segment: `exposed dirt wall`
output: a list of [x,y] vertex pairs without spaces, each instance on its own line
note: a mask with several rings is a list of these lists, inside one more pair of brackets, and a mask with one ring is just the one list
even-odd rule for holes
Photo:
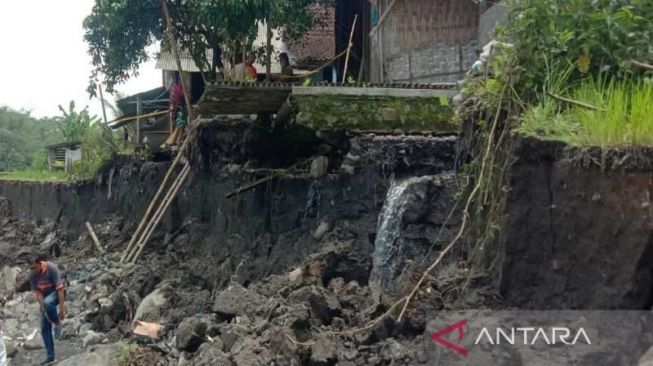
[[505,261],[501,284],[503,294],[509,303],[523,308],[546,309],[562,308],[567,309],[637,309],[650,307],[653,282],[653,208],[651,204],[651,191],[653,187],[653,172],[650,162],[651,151],[638,149],[603,151],[592,149],[585,151],[566,148],[562,144],[531,139],[519,139],[514,152],[516,161],[511,170],[501,241],[505,249]]
[[[212,159],[210,165],[200,164],[166,214],[143,256],[152,251],[177,250],[180,260],[196,262],[193,268],[200,276],[213,282],[208,285],[218,287],[227,283],[231,274],[237,282],[243,283],[305,263],[311,254],[327,251],[325,243],[340,242],[347,251],[358,253],[356,261],[348,266],[349,276],[364,284],[368,278],[378,217],[392,178],[438,174],[452,169],[456,138],[398,137],[379,137],[370,135],[352,138],[346,170],[332,168],[329,174],[314,179],[308,171],[281,176],[255,188],[231,198],[225,198],[225,194],[268,174],[256,174],[242,166],[227,163],[222,159]],[[104,222],[110,214],[121,218],[118,228],[127,240],[136,227],[167,169],[168,163],[146,163],[141,165],[123,160],[112,169],[106,169],[98,180],[85,184],[47,184],[0,182],[0,196],[5,196],[11,204],[14,216],[57,221],[58,230],[72,239],[86,230],[83,226],[88,219],[92,224]],[[423,222],[424,229],[416,228],[414,241],[430,242],[429,234],[440,224]],[[335,236],[338,240],[325,240],[329,235]],[[223,140],[225,136],[216,136],[215,141]],[[221,134],[216,128],[212,133]]]

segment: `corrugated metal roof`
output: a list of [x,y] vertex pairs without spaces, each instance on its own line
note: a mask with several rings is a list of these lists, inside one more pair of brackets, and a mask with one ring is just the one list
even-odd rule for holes
[[[169,71],[177,71],[178,69],[175,58],[171,52],[167,51],[161,51],[157,59],[156,68],[159,69]],[[190,72],[200,72],[200,68],[196,64],[191,57],[187,52],[181,52],[180,57],[181,66],[183,71]],[[212,58],[212,50],[207,50],[207,62],[211,63],[210,62]]]
[[[174,57],[172,53],[167,51],[161,51],[157,59],[156,68],[167,71],[177,71],[177,65]],[[200,72],[200,69],[188,54],[184,52],[180,56],[180,61],[182,65],[182,70],[189,72]],[[271,66],[271,72],[274,74],[278,74],[282,71],[278,61],[278,52]],[[266,69],[265,65],[257,62],[254,66],[259,74],[264,74]],[[210,65],[213,53],[212,50],[207,50],[207,63]]]

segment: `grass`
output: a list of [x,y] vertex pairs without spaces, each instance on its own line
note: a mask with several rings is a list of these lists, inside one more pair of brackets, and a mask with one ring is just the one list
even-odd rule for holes
[[126,366],[130,364],[134,355],[138,350],[140,348],[136,345],[132,344],[125,344],[120,350],[117,360],[117,362],[119,366]]
[[27,170],[25,171],[0,172],[0,180],[28,181],[62,182],[70,180],[69,176],[63,171],[58,171],[60,170],[50,172],[46,171]]
[[[538,105],[528,108],[524,114],[518,132],[528,136],[534,136],[544,139],[563,141],[574,146],[622,147],[627,146],[653,146],[653,83],[642,80],[610,81],[599,79],[589,79],[577,86],[565,91],[569,98],[594,106],[596,110],[574,105],[566,105],[547,96],[541,97]],[[552,93],[557,94],[554,87]]]

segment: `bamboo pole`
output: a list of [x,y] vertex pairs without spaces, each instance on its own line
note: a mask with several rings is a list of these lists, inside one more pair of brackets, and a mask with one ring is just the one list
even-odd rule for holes
[[[176,156],[168,170],[162,182],[149,205],[136,231],[133,235],[121,258],[121,263],[125,263],[126,259],[132,248],[138,240],[142,231],[150,220],[149,218],[155,205],[168,182],[181,157],[185,151],[190,141],[190,132],[186,137]],[[175,37],[172,31],[172,23],[168,8],[165,0],[161,0],[161,4],[166,25],[166,31],[177,65],[182,85],[187,109],[187,117],[190,121],[192,114],[192,106],[189,95],[186,89],[186,79],[182,67]]]
[[352,28],[350,34],[346,57],[345,60],[344,70],[342,79],[342,83],[345,83],[346,81],[348,65],[350,55],[352,46],[353,46],[353,38],[355,31],[356,26],[358,17],[358,14],[356,14],[353,21]]
[[149,220],[150,215],[169,180],[175,168],[180,160],[190,141],[190,134],[188,134],[166,174],[162,182],[150,203],[136,231],[133,235],[126,249],[125,249],[121,258],[121,262],[125,263],[127,255],[131,250],[133,246],[138,239]]
[[105,125],[108,125],[108,121],[106,111],[105,101],[103,95],[102,87],[101,84],[98,83],[98,87],[99,95],[101,103],[103,116],[103,120]]
[[386,18],[390,13],[395,4],[396,4],[397,0],[393,0],[381,16],[375,27],[370,31],[369,36],[373,36],[380,28]]
[[173,26],[167,4],[165,0],[160,0],[163,11],[166,24],[166,31],[177,66],[180,78],[182,85],[182,89],[184,93],[185,101],[187,109],[187,118],[189,122],[192,115],[192,106],[190,96],[187,89],[186,78],[181,65],[180,57],[175,37],[172,31]]
[[591,110],[596,111],[605,111],[604,109],[579,101],[559,96],[550,92],[547,92],[546,95],[556,100],[566,103],[574,105]]
[[179,190],[182,186],[189,174],[190,170],[190,166],[188,164],[185,168],[185,170],[180,177],[179,181],[174,190],[171,190],[171,193],[167,201],[163,203],[162,209],[158,211],[160,211],[158,216],[154,220],[150,230],[144,238],[139,246],[135,247],[138,248],[132,259],[130,263],[135,263],[149,240],[152,234],[158,225],[161,219],[169,206],[176,196]]
[[148,219],[145,226],[141,230],[139,235],[136,239],[132,238],[134,242],[123,254],[124,259],[120,259],[124,263],[128,263],[141,243],[143,238],[147,235],[152,225],[152,223],[156,218],[158,216],[161,209],[170,196],[175,187],[178,185],[181,178],[189,166],[190,165],[186,164],[180,173],[175,179],[168,190],[166,192],[160,203],[152,214],[151,218]]
[[633,60],[632,62],[631,60],[631,65],[636,68],[643,69],[641,70],[653,71],[653,65],[651,65],[640,62]]
[[100,253],[105,253],[105,251],[102,246],[100,241],[99,240],[90,223],[86,222],[85,224],[88,231],[96,247]]

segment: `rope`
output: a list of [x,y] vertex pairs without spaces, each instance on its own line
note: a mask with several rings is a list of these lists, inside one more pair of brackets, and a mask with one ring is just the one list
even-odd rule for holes
[[300,75],[295,75],[291,76],[285,75],[280,75],[281,79],[302,79],[316,74],[337,60],[346,54],[350,48],[349,47],[343,51],[327,62],[318,68],[316,69]]

